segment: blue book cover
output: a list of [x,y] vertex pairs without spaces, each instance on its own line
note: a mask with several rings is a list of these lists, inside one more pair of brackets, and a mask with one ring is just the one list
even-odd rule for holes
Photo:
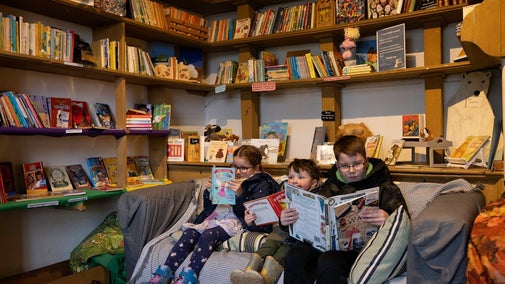
[[278,157],[285,157],[286,148],[287,142],[287,136],[288,122],[271,122],[265,124],[260,127],[260,138],[265,139],[279,139],[279,148]]
[[212,202],[214,204],[229,204],[234,205],[235,203],[236,196],[234,191],[228,188],[227,183],[235,178],[235,168],[229,167],[212,167],[212,185],[210,190]]

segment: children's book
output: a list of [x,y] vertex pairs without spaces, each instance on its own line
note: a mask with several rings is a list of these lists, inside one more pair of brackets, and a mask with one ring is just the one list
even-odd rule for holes
[[382,144],[382,135],[373,135],[366,138],[365,145],[366,153],[367,157],[378,158],[379,156]]
[[147,182],[152,181],[154,180],[154,176],[150,165],[149,157],[147,156],[136,156],[133,158],[135,165],[136,169],[140,179],[143,182]]
[[366,19],[367,7],[366,9],[367,0],[336,0],[336,24],[350,24]]
[[[185,142],[184,138],[168,138],[167,141],[168,152],[167,155],[167,161],[184,161]],[[199,142],[199,137],[198,140]]]
[[214,204],[230,204],[234,205],[235,203],[236,196],[234,191],[228,188],[228,182],[235,179],[235,168],[229,167],[212,167],[212,185],[210,190],[212,202]]
[[187,161],[190,162],[199,162],[200,160],[200,136],[196,135],[190,135],[186,137],[187,141],[187,151],[185,151],[187,156]]
[[326,126],[317,126],[319,127],[315,127],[313,139],[311,149],[311,153],[310,157],[312,160],[316,160],[317,154],[317,146],[322,145],[323,145],[326,140],[326,136],[327,128]]
[[50,97],[50,109],[51,127],[64,128],[72,128],[72,102],[70,98],[64,98]]
[[205,156],[207,162],[223,163],[226,161],[226,157],[228,145],[228,141],[214,140],[213,140],[209,142],[209,146]]
[[468,136],[462,144],[455,150],[445,159],[449,162],[449,166],[457,166],[467,168],[473,164],[480,166],[487,166],[487,162],[484,158],[484,150],[487,146],[490,140],[490,136]]
[[235,83],[248,83],[249,81],[249,73],[248,62],[240,62],[238,65],[237,69],[237,73],[235,79]]
[[278,222],[281,212],[285,207],[285,191],[281,191],[265,197],[264,197],[245,202],[244,203],[244,207],[248,210],[256,215],[255,224],[258,225],[265,225],[274,223]]
[[421,136],[421,131],[424,127],[425,123],[424,114],[409,114],[405,115],[402,115],[402,138],[407,139],[419,139]]
[[81,164],[76,164],[74,165],[70,165],[66,166],[66,170],[71,182],[72,182],[74,188],[78,189],[81,188],[88,188],[92,187],[91,183],[87,174],[84,168]]
[[54,192],[58,192],[72,190],[73,188],[71,181],[66,171],[65,166],[45,166],[44,169],[46,173],[50,189]]
[[317,145],[317,156],[316,160],[318,164],[322,164],[331,165],[335,163],[336,162],[336,158],[334,153],[333,148],[334,145],[330,144],[326,144],[322,145]]
[[0,162],[0,174],[2,178],[2,181],[4,189],[7,195],[13,195],[16,193],[16,189],[15,185],[14,178],[12,163],[10,162]]
[[243,145],[252,145],[259,149],[262,156],[262,163],[273,164],[277,163],[278,159],[279,144],[279,139],[270,139],[254,138],[252,139],[243,139],[242,142]]
[[47,102],[47,98],[45,96],[35,95],[29,95],[33,105],[43,125],[47,128],[51,127],[50,118],[50,113]]
[[392,143],[390,150],[389,148],[384,161],[387,165],[394,165],[396,164],[405,144],[405,140],[401,139],[393,139]]
[[358,39],[356,43],[356,64],[358,65],[363,64],[367,64],[371,66],[373,72],[377,71],[377,42],[375,38],[371,39]]
[[233,39],[237,39],[246,38],[250,35],[249,34],[251,26],[251,18],[244,18],[240,19],[237,19],[236,22],[235,27],[235,31]]
[[40,161],[35,162],[23,164],[23,174],[25,185],[27,195],[34,196],[43,195],[47,193],[48,189],[46,177],[44,171],[43,163]]
[[87,159],[87,161],[88,169],[90,173],[91,177],[91,183],[93,187],[98,188],[106,188],[110,183],[109,176],[108,178],[106,167],[105,165],[102,157],[91,157]]
[[115,122],[111,109],[108,104],[104,103],[95,103],[94,105],[98,122],[99,122],[101,127],[103,127],[107,129],[115,129]]
[[289,232],[291,236],[299,240],[311,243],[313,247],[321,251],[334,250],[356,250],[363,246],[378,228],[369,224],[364,223],[358,215],[359,211],[368,206],[378,206],[378,187],[358,191],[354,193],[339,195],[327,198],[317,194],[309,192],[290,183],[285,185],[287,207],[296,208],[299,214],[299,219],[293,224],[289,226]]
[[260,128],[260,138],[265,139],[279,139],[279,148],[278,153],[279,161],[284,161],[286,153],[287,140],[287,136],[288,122],[272,122],[264,124]]
[[77,101],[71,100],[72,106],[72,126],[76,128],[91,128],[93,124],[90,113],[89,107],[87,102],[83,101]]
[[171,109],[171,105],[169,104],[155,104],[153,105],[152,126],[153,130],[169,130],[170,126]]
[[117,158],[115,157],[107,157],[102,159],[106,168],[108,177],[109,177],[110,183],[116,185],[118,181],[117,178]]

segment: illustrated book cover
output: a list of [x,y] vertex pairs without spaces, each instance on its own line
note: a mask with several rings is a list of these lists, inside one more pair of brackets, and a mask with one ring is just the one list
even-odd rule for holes
[[11,162],[0,162],[0,174],[2,178],[2,182],[4,187],[4,189],[7,195],[14,195],[16,192],[16,190],[14,178],[13,167]]
[[278,159],[278,154],[280,142],[278,138],[269,139],[255,138],[250,139],[243,139],[242,142],[243,145],[252,145],[259,149],[262,156],[262,163],[273,164],[277,163]]
[[281,212],[286,206],[285,201],[285,191],[280,191],[268,196],[256,199],[250,201],[244,202],[244,207],[248,210],[256,215],[255,224],[260,226],[274,223],[278,222]]
[[47,102],[47,98],[45,96],[37,95],[29,95],[29,96],[36,111],[43,125],[47,128],[51,127],[50,117],[50,113]]
[[394,165],[396,164],[405,144],[405,140],[401,139],[395,139],[390,143],[392,143],[390,148],[387,151],[384,161],[387,165]]
[[209,144],[208,149],[205,155],[206,159],[207,162],[222,163],[226,162],[226,156],[228,145],[228,141],[214,140],[213,140],[209,142]]
[[367,137],[365,142],[365,146],[367,158],[369,157],[374,158],[378,158],[380,154],[382,143],[382,139],[383,139],[382,135],[373,135],[368,137]]
[[88,169],[90,173],[91,178],[90,179],[91,183],[94,188],[105,188],[110,184],[110,180],[107,174],[106,166],[105,165],[102,157],[91,157],[87,159],[87,163]]
[[246,38],[250,35],[249,34],[251,26],[251,18],[243,18],[241,19],[237,19],[235,25],[235,31],[233,39],[237,39]]
[[[483,157],[478,157],[479,152],[485,148],[488,144],[490,140],[490,136],[468,136],[460,146],[450,154],[450,156],[445,158],[451,164],[466,164],[474,162],[478,158],[485,158]],[[483,160],[481,163],[487,161]]]
[[336,162],[336,158],[334,153],[333,148],[334,145],[330,144],[325,144],[321,145],[317,145],[317,156],[316,160],[318,164],[322,164],[331,165],[335,163]]
[[136,156],[133,158],[136,169],[140,179],[140,181],[145,182],[153,181],[154,180],[154,176],[150,165],[150,161],[148,156]]
[[43,164],[40,160],[36,162],[23,164],[23,174],[25,185],[27,195],[32,196],[43,195],[47,193],[48,189],[47,181],[44,170]]
[[356,65],[367,64],[371,66],[373,72],[377,71],[377,42],[375,38],[371,39],[358,39],[356,43]]
[[425,123],[425,119],[424,114],[405,114],[407,115],[402,115],[402,138],[407,139],[419,139],[421,136],[421,132],[424,127]]
[[100,126],[105,128],[108,129],[115,129],[115,122],[113,114],[111,109],[109,105],[105,103],[95,103],[94,105],[96,113],[97,118]]
[[191,135],[187,137],[187,151],[185,151],[187,155],[187,161],[190,162],[199,162],[200,160],[200,136],[196,135]]
[[324,27],[331,26],[335,25],[335,15],[336,11],[335,4],[335,0],[318,0],[316,4],[316,27]]
[[384,71],[396,69],[406,68],[406,64],[405,23],[378,30],[376,33],[377,45],[377,71]]
[[[378,202],[378,187],[363,190],[353,193],[335,196],[328,198],[322,196],[302,189],[292,184],[286,184],[286,202],[289,208],[296,208],[299,214],[299,219],[293,224],[289,226],[289,235],[299,240],[311,243],[313,247],[321,251],[336,250],[344,250],[357,249],[365,243],[378,227],[371,228],[360,219],[357,212],[367,206],[375,206]],[[351,236],[353,243],[349,240],[349,236]]]
[[72,128],[72,102],[70,98],[66,98],[50,97],[50,109],[51,127],[64,128]]
[[366,0],[336,0],[336,20],[337,24],[349,24],[357,22],[366,19],[366,11],[367,13],[366,4]]
[[396,0],[386,1],[372,0],[368,0],[367,7],[367,18],[370,19],[378,18],[388,16],[400,14],[402,12],[403,4],[405,0]]
[[74,165],[70,165],[66,166],[66,170],[71,182],[72,182],[74,188],[78,189],[83,188],[88,188],[92,187],[91,181],[90,181],[88,176],[84,168],[81,164],[76,164]]
[[93,122],[91,116],[89,108],[88,103],[84,101],[77,101],[71,100],[72,106],[72,126],[76,128],[90,128],[93,126]]
[[316,127],[315,127],[311,150],[310,158],[315,161],[317,156],[317,146],[319,145],[323,145],[326,140],[326,136],[327,128],[326,126],[318,126]]
[[288,123],[286,122],[271,122],[260,126],[260,138],[265,139],[279,139],[278,159],[277,160],[281,162],[285,160],[286,154],[287,139]]
[[234,191],[228,188],[228,182],[235,179],[235,168],[229,167],[212,167],[212,183],[210,191],[213,204],[230,204],[234,205],[235,203],[236,196]]
[[240,62],[238,65],[235,79],[235,83],[248,83],[249,81],[249,71],[248,62]]
[[167,141],[168,152],[167,153],[167,161],[184,161],[185,143],[185,139],[183,138],[168,138]]
[[117,177],[117,158],[115,157],[104,157],[103,160],[107,173],[111,185],[117,185],[118,180]]
[[45,166],[44,169],[46,173],[49,185],[51,191],[55,192],[68,191],[73,189],[71,181],[66,171],[65,166]]
[[153,106],[152,123],[152,129],[155,130],[169,130],[170,126],[171,110],[171,105],[169,104],[154,104]]

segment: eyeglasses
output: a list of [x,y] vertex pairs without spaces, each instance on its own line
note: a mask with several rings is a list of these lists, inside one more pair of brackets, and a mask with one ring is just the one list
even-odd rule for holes
[[231,166],[234,167],[237,171],[238,172],[243,173],[247,173],[248,170],[252,168],[253,167],[238,167],[234,165]]
[[346,171],[344,172],[350,171],[351,167],[356,171],[361,170],[363,169],[366,163],[366,161],[362,161],[360,162],[355,162],[351,164],[338,164],[338,168],[342,171]]

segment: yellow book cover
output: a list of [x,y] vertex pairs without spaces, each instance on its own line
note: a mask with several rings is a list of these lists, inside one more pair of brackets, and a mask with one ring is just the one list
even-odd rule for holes
[[448,158],[449,162],[454,162],[454,159],[461,159],[467,162],[470,162],[474,156],[478,153],[480,149],[484,147],[489,140],[490,136],[468,136],[465,140]]
[[306,53],[305,55],[307,62],[309,72],[310,76],[310,78],[315,78],[317,77],[316,74],[314,67],[314,64],[312,60],[312,55],[310,53]]

